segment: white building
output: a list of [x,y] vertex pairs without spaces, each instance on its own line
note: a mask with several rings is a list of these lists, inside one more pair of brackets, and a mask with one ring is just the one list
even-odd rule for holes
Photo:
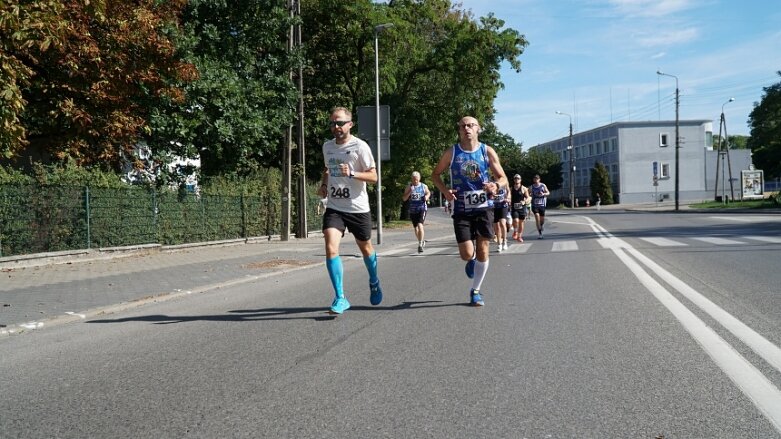
[[[617,122],[593,129],[573,134],[574,155],[573,166],[574,193],[582,207],[586,199],[591,198],[590,183],[591,171],[597,162],[601,162],[608,171],[614,195],[614,201],[627,204],[661,201],[673,201],[675,196],[675,121],[647,121],[643,122]],[[679,201],[694,201],[713,200],[715,196],[721,196],[722,186],[722,173],[720,168],[718,188],[716,188],[716,171],[718,152],[714,150],[712,120],[680,120],[679,125],[680,144],[679,157]],[[751,159],[749,150],[729,150],[729,163],[724,156],[724,168],[725,196],[731,199],[729,170],[731,166],[735,199],[740,197],[740,171],[749,169]],[[533,147],[552,150],[560,156],[562,164],[563,183],[561,189],[553,191],[550,198],[567,203],[569,198],[569,136]]]

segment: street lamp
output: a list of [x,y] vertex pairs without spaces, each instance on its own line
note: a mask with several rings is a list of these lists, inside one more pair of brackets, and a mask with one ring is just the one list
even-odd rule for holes
[[569,119],[569,142],[567,147],[569,158],[569,177],[570,199],[570,207],[574,209],[574,181],[573,177],[574,169],[574,155],[573,134],[573,130],[572,119],[571,115],[557,110],[555,114],[567,116]]
[[679,93],[678,78],[677,76],[657,71],[657,75],[671,77],[675,79],[676,85],[675,95],[676,105],[675,135],[675,211],[679,210],[679,184],[680,180],[679,163],[680,138],[679,133]]
[[376,160],[377,182],[376,188],[377,198],[377,244],[382,244],[382,204],[381,157],[380,115],[379,80],[379,67],[378,44],[379,34],[386,29],[392,27],[394,23],[386,23],[375,26],[374,31],[375,48],[374,52],[375,56],[375,100],[376,122]]

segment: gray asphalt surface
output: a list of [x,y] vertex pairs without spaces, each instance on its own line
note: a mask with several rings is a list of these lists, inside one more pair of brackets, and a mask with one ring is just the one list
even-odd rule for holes
[[[416,256],[410,230],[385,234],[380,269],[386,300],[378,307],[369,306],[366,273],[360,258],[346,256],[345,278],[353,308],[337,319],[325,313],[331,294],[319,240],[301,244],[289,256],[276,244],[203,249],[160,255],[90,263],[94,270],[57,267],[61,274],[19,276],[14,279],[29,290],[72,286],[71,291],[110,291],[109,283],[150,296],[166,294],[117,308],[108,305],[70,323],[45,321],[42,328],[0,339],[3,396],[0,405],[0,437],[432,437],[436,438],[473,437],[566,437],[779,437],[778,432],[661,304],[617,260],[582,221],[571,216],[551,214],[546,239],[513,245],[508,253],[492,254],[489,276],[484,285],[487,306],[479,310],[465,306],[469,286],[447,224],[431,225],[426,255]],[[574,240],[578,251],[554,251],[552,246]],[[345,242],[343,255],[358,254],[354,246]],[[132,261],[149,261],[148,269],[132,268]],[[129,288],[139,277],[146,281]]]

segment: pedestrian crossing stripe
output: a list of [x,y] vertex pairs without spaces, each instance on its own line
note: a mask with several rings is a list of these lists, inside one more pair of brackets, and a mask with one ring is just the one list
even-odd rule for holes
[[660,247],[686,246],[687,244],[665,238],[657,237],[644,237],[640,239]]
[[735,245],[746,244],[741,241],[737,241],[729,239],[716,237],[693,237],[693,239],[700,241],[717,245]]
[[[578,241],[572,240],[563,241],[547,240],[548,241],[517,243],[513,242],[507,249],[500,253],[491,248],[491,254],[497,255],[508,254],[520,254],[527,253],[533,245],[537,244],[536,249],[547,249],[546,245],[550,245],[550,252],[578,251],[579,247]],[[729,239],[721,237],[688,237],[684,238],[719,246],[751,245],[751,241],[756,241],[774,244],[781,244],[781,237],[751,235],[741,237],[742,240]],[[427,255],[446,254],[458,255],[457,247],[449,245],[433,246],[426,247],[423,253],[417,253],[416,248],[411,248],[407,246],[391,249],[378,254],[380,256],[390,256],[397,255],[418,257]],[[658,247],[685,247],[691,245],[683,241],[660,237],[637,237],[641,240]],[[604,248],[626,247],[626,243],[621,240],[599,238],[595,241]]]
[[781,244],[781,237],[776,237],[756,236],[746,236],[745,238],[758,241],[773,243],[777,243]]
[[512,243],[509,248],[502,253],[505,254],[521,254],[527,252],[531,246],[531,243]]
[[553,243],[552,250],[553,252],[566,251],[574,251],[578,250],[578,246],[576,241],[557,241]]

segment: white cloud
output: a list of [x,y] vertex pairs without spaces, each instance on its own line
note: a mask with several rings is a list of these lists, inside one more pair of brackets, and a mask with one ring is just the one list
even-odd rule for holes
[[688,28],[686,29],[674,30],[662,32],[657,32],[641,34],[636,35],[635,37],[639,44],[645,47],[666,47],[674,45],[686,44],[698,38],[700,34],[699,30],[695,28]]
[[608,0],[609,4],[621,15],[637,17],[663,17],[672,15],[697,6],[696,1],[692,0]]

